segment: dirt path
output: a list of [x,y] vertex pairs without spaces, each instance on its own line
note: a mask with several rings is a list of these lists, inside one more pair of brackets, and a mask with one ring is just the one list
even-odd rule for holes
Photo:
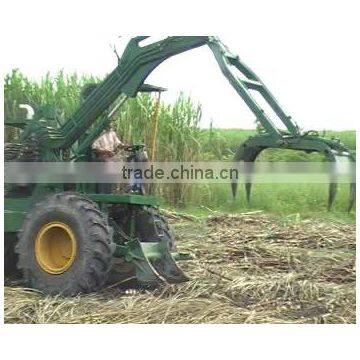
[[104,289],[101,293],[73,298],[46,297],[32,290],[23,289],[15,284],[5,287],[5,322],[10,323],[355,323],[355,225],[313,220],[303,221],[286,221],[260,214],[234,216],[222,215],[200,221],[195,219],[172,216],[170,220],[177,237],[180,250],[190,251],[196,259],[181,263],[182,267],[191,278],[191,282],[152,291],[140,292],[116,288]]

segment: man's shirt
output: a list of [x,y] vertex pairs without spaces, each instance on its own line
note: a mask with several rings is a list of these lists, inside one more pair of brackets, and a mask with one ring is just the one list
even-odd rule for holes
[[122,143],[119,139],[115,131],[111,129],[112,130],[105,130],[101,136],[94,142],[91,149],[100,154],[103,152],[110,152],[114,154],[116,153],[119,147]]

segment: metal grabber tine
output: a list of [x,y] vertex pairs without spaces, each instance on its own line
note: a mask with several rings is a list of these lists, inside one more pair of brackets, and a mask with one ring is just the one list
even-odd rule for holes
[[331,182],[329,185],[329,192],[328,199],[327,210],[330,211],[331,211],[332,207],[336,197],[338,188],[338,184],[334,182]]
[[[245,183],[246,197],[248,204],[251,200],[252,180],[252,176],[254,168],[254,164],[257,158],[264,149],[262,148],[250,146],[243,144],[238,149],[235,155],[234,160],[235,164],[239,164],[240,162],[244,162],[245,179]],[[231,182],[233,196],[235,199],[237,192],[237,187],[238,185],[237,180],[232,180],[232,184]],[[237,165],[239,170],[239,165]]]
[[[233,166],[237,169],[239,174],[241,169],[240,165],[240,162],[243,161],[244,150],[245,148],[245,144],[241,144],[237,149],[234,158],[234,162]],[[236,179],[231,179],[231,185],[233,198],[235,199],[237,195],[238,183],[238,178],[234,178]]]
[[[356,174],[354,173],[350,176],[352,176],[352,180],[350,184],[349,199],[348,212],[350,213],[352,209],[354,206],[356,199]],[[351,163],[355,163],[356,159],[355,160],[355,156],[350,153],[349,159]],[[353,172],[353,169],[352,170]]]
[[[238,180],[237,178],[235,179],[231,179],[231,186],[233,199],[235,200],[237,195],[238,184]],[[239,174],[240,166],[239,162],[238,162],[233,165],[234,167],[238,172]]]
[[[338,188],[337,175],[337,165],[341,158],[346,159],[350,162],[355,162],[355,160],[350,154],[349,156],[337,154],[333,152],[327,152],[326,155],[327,159],[332,163],[330,175],[329,195],[328,202],[328,206],[327,208],[329,212],[331,210],[336,197]],[[349,202],[347,211],[350,212],[354,205],[356,197],[356,184],[355,180],[351,180],[350,184],[349,193]]]
[[329,190],[328,194],[327,211],[331,211],[334,202],[337,194],[338,187],[336,170],[336,165],[337,161],[336,157],[333,152],[330,151],[325,153],[325,155],[329,162],[331,162]]
[[350,183],[350,187],[349,198],[348,212],[350,213],[354,205],[356,198],[356,183]]
[[169,250],[168,244],[165,238],[159,242],[161,257],[150,260],[151,264],[156,270],[159,275],[164,278],[167,282],[172,283],[179,283],[188,281],[189,279],[180,268],[176,263],[171,254]]
[[245,159],[245,184],[246,198],[248,203],[250,203],[251,198],[252,182],[252,175],[254,168],[254,161],[246,161]]

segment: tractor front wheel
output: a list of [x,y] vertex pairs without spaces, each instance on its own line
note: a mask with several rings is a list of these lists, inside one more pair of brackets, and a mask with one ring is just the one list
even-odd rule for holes
[[27,216],[19,235],[19,240],[15,250],[19,257],[18,268],[22,271],[24,278],[28,285],[49,294],[59,294],[67,296],[98,291],[105,283],[112,265],[113,257],[113,246],[106,218],[99,209],[96,203],[80,195],[69,193],[60,193],[51,196],[37,205]]

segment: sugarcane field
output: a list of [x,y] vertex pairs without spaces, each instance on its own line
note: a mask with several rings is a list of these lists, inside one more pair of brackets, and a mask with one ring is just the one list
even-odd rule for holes
[[[5,356],[18,348],[18,357],[56,358],[67,356],[94,359],[116,356],[142,358],[182,357],[228,359],[239,356],[265,359],[349,359],[360,352],[358,340],[356,281],[357,195],[357,118],[359,59],[355,44],[360,30],[355,5],[349,0],[342,2],[284,2],[280,0],[208,4],[184,0],[180,7],[162,1],[127,3],[106,0],[102,3],[24,1],[18,0],[0,5],[4,37],[1,63],[3,92],[3,280],[0,351]],[[153,31],[155,36],[135,35]]]
[[[327,184],[254,184],[251,201],[246,200],[245,189],[232,199],[230,183],[196,184],[177,183],[173,184],[156,184],[151,191],[162,198],[164,206],[147,216],[154,217],[166,227],[167,240],[175,241],[177,254],[186,254],[187,259],[178,261],[180,274],[187,277],[182,285],[176,281],[147,287],[118,260],[109,268],[105,283],[86,294],[78,293],[61,294],[56,288],[52,294],[47,288],[38,288],[23,279],[12,234],[5,235],[5,264],[9,269],[5,274],[5,321],[9,323],[355,323],[356,302],[355,291],[355,212],[346,210],[349,206],[348,184],[339,184],[336,198],[330,210],[326,204],[328,193]],[[257,130],[213,129],[200,129],[201,106],[182,94],[171,107],[158,101],[158,96],[143,94],[128,101],[116,116],[114,129],[125,138],[134,138],[144,134],[151,141],[154,114],[158,116],[157,157],[166,162],[174,158],[196,161],[226,161],[237,153],[238,144],[256,136]],[[17,118],[19,110],[13,107],[13,103],[22,102],[25,90],[35,98],[48,94],[45,103],[54,103],[59,96],[64,100],[65,111],[72,113],[71,99],[81,98],[83,89],[92,79],[60,74],[55,78],[45,77],[41,83],[35,83],[18,71],[14,71],[5,78],[5,108],[10,122]],[[261,153],[257,161],[275,163],[323,161],[318,154],[308,154],[290,150],[270,149]],[[324,142],[336,138],[354,153],[356,144],[355,131],[324,131]],[[124,207],[114,211],[113,217],[124,215],[128,208]],[[15,140],[18,135],[10,126],[6,136]],[[168,145],[169,138],[177,139]],[[186,137],[180,136],[184,131],[188,133]],[[136,231],[137,236],[147,236]],[[135,226],[141,226],[136,219]]]

